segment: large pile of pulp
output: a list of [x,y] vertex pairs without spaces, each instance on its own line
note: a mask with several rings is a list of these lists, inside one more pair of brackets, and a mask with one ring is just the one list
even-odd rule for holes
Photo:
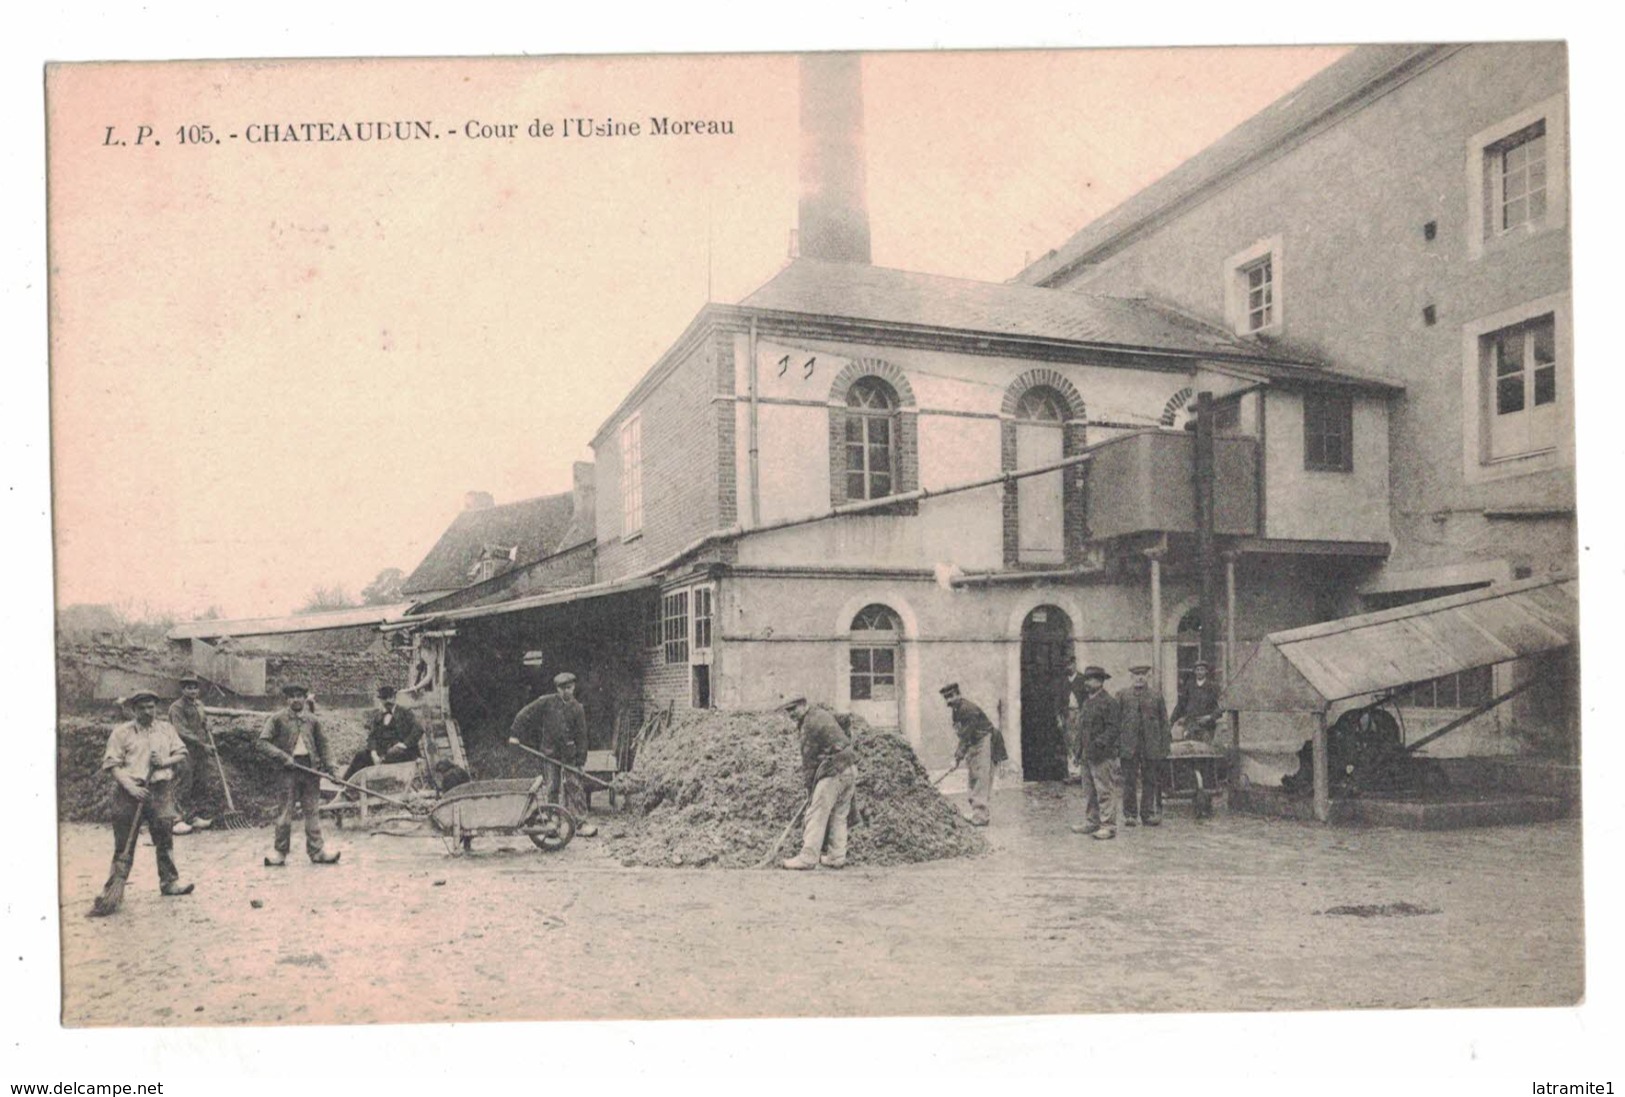
[[[58,810],[61,821],[106,822],[111,818],[112,781],[100,768],[108,738],[116,724],[128,719],[111,706],[105,713],[92,717],[63,714],[58,725]],[[210,727],[232,791],[233,804],[253,823],[268,823],[277,815],[282,768],[256,751],[254,744],[269,714],[260,715],[210,715]],[[323,709],[319,713],[332,761],[341,773],[365,742],[364,711]],[[202,771],[194,785],[191,804],[200,815],[215,817],[227,809],[214,761],[206,756],[194,760]]]
[[[615,777],[617,795],[626,797],[626,816],[609,826],[611,851],[628,864],[749,867],[759,863],[806,797],[796,726],[783,712],[749,713],[699,710],[678,718],[671,728],[639,749],[633,769]],[[858,766],[857,799],[868,821],[850,830],[848,861],[858,865],[899,864],[984,853],[986,840],[937,792],[909,745],[894,733],[874,729],[855,716],[851,721]],[[799,847],[799,827],[785,841],[777,856],[792,856]]]

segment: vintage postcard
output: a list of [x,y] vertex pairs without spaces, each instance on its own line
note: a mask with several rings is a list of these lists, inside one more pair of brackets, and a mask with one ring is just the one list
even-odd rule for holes
[[62,1005],[66,1027],[1026,1015],[1573,1006],[1585,1000],[1575,408],[1586,381],[1574,348],[1568,55],[1561,41],[1247,48],[58,64],[46,71]]

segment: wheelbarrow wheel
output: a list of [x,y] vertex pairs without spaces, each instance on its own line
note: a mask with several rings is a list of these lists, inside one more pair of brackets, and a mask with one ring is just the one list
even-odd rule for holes
[[552,804],[542,804],[537,806],[523,824],[522,828],[534,845],[545,852],[556,852],[563,849],[574,836],[577,826],[575,819],[569,812],[560,806]]

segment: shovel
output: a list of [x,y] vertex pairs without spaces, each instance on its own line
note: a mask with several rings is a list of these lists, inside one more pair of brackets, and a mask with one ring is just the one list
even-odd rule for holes
[[762,859],[754,868],[761,869],[767,867],[779,852],[785,839],[803,818],[813,796],[809,794],[800,807]]
[[510,738],[508,743],[536,756],[541,759],[593,782],[603,789],[611,789],[611,784],[574,766],[564,763],[541,751],[528,746],[516,739]]
[[958,770],[962,764],[962,760],[958,760],[952,767],[937,778],[932,781],[932,787],[940,786],[941,782],[954,772]]
[[316,769],[292,762],[285,763],[286,767],[320,777],[339,785],[362,793],[395,805],[415,814],[421,814],[423,810],[406,801],[345,780]]

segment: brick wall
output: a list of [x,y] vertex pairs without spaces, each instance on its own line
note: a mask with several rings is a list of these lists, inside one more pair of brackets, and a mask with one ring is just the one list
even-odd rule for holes
[[[733,394],[732,335],[717,331],[699,342],[635,406],[628,409],[603,435],[595,450],[597,481],[598,579],[611,580],[660,562],[704,534],[733,523],[737,517],[732,404],[712,399],[720,391]],[[623,541],[620,428],[635,413],[641,418],[643,525],[641,534]]]
[[644,649],[641,667],[643,712],[647,714],[665,710],[668,705],[674,705],[674,712],[681,712],[691,707],[689,665],[685,663],[667,664],[661,648]]

